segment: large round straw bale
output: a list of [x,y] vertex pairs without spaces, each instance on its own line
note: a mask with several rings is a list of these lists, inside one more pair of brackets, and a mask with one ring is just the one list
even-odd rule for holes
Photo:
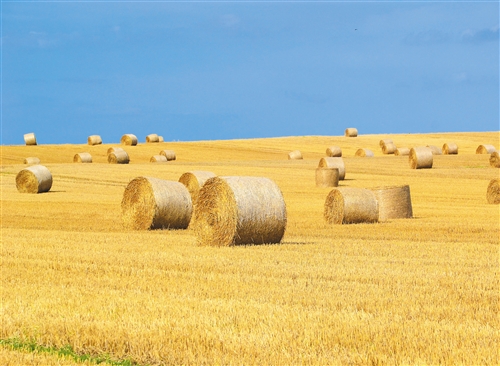
[[19,192],[24,193],[37,193],[48,192],[52,185],[52,177],[51,173],[48,168],[42,165],[33,165],[22,170],[17,174],[16,179],[16,186]]
[[441,155],[443,150],[438,147],[434,145],[427,145],[426,147],[430,149],[433,155]]
[[326,153],[327,157],[341,157],[342,155],[342,151],[340,147],[336,146],[331,146],[326,149]]
[[345,131],[345,137],[357,137],[358,135],[358,130],[355,128],[347,128]]
[[381,139],[379,142],[380,149],[381,147],[382,149],[384,145],[389,144],[393,144],[393,140],[391,139]]
[[163,136],[158,136],[158,142],[164,142],[164,140]]
[[98,135],[92,135],[88,137],[88,145],[95,145],[102,144],[102,140],[100,136]]
[[120,142],[122,143],[120,144],[131,146],[136,146],[138,142],[136,135],[132,134],[124,134],[121,138]]
[[28,157],[24,159],[24,164],[34,165],[39,164],[40,164],[41,161],[40,160],[38,157]]
[[159,136],[156,134],[150,134],[146,136],[146,142],[149,143],[155,143],[159,142]]
[[500,179],[492,179],[489,184],[487,190],[487,202],[491,204],[499,204],[500,202]]
[[191,171],[182,174],[179,179],[179,182],[185,185],[188,190],[190,194],[192,199],[193,205],[196,205],[200,189],[207,180],[216,176],[215,174],[209,171]]
[[408,156],[410,151],[410,149],[406,147],[400,147],[402,148],[397,148],[394,153],[394,155],[399,156]]
[[491,154],[496,151],[495,147],[492,145],[479,145],[477,149],[476,150],[476,154]]
[[166,162],[168,161],[166,156],[160,155],[153,155],[150,160],[150,162]]
[[73,162],[78,163],[92,163],[92,157],[90,153],[84,152],[82,153],[78,153],[74,155]]
[[373,157],[374,155],[373,151],[369,149],[361,148],[360,148],[355,152],[355,156],[360,157]]
[[337,168],[339,172],[339,180],[344,180],[346,172],[345,171],[345,166],[344,161],[342,157],[325,157],[320,159],[318,166],[318,168]]
[[128,184],[125,190],[121,204],[122,212],[122,219],[125,227],[129,229],[141,230],[156,229],[186,229],[189,225],[192,214],[192,204],[191,197],[186,187],[182,184],[178,182],[158,179],[149,177],[137,177]]
[[490,163],[491,166],[496,168],[500,168],[500,160],[499,153],[495,151],[495,152],[492,153],[489,159]]
[[122,150],[123,151],[118,151],[108,154],[108,163],[115,164],[127,164],[131,161],[130,160],[129,156],[126,151]]
[[457,144],[453,143],[445,143],[442,148],[442,150],[443,154],[447,155],[452,154],[458,154],[458,148]]
[[288,153],[288,159],[291,160],[303,159],[302,153],[298,150],[295,150]]
[[24,134],[24,140],[26,145],[37,145],[37,143],[36,138],[34,133],[26,133],[28,134]]
[[195,212],[194,229],[199,245],[228,246],[243,244],[279,243],[282,239],[285,231],[287,222],[286,207],[283,196],[278,186],[271,179],[260,177],[214,177],[207,180],[200,191]]
[[432,168],[433,162],[433,157],[432,150],[427,147],[417,147],[410,149],[409,160],[410,168],[415,169]]
[[168,161],[176,160],[176,156],[175,151],[171,150],[162,150],[161,152],[160,150],[160,155],[164,156],[166,157]]
[[382,146],[382,150],[383,154],[394,154],[396,150],[396,146],[392,143],[387,143]]
[[362,188],[344,187],[340,187],[332,190],[326,197],[324,209],[324,216],[326,221],[330,224],[342,224],[361,223],[378,222],[378,204],[374,193],[370,190]]
[[114,152],[122,151],[126,151],[123,148],[119,147],[110,147],[109,149],[108,147],[107,153],[108,155]]
[[380,187],[372,189],[373,192],[378,203],[379,211],[379,221],[384,221],[392,219],[409,218],[413,218],[410,188],[407,184],[403,186],[398,186]]
[[316,187],[337,187],[339,180],[339,168],[319,167],[316,170]]

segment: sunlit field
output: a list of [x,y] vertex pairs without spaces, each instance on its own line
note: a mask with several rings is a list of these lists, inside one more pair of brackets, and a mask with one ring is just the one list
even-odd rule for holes
[[[7,365],[92,365],[105,358],[104,364],[171,365],[187,364],[352,365],[402,364],[499,365],[499,247],[500,205],[488,204],[485,196],[490,179],[499,179],[499,170],[490,166],[488,154],[475,154],[479,144],[490,144],[500,149],[499,132],[463,133],[339,136],[314,136],[221,141],[145,143],[141,136],[139,146],[122,146],[130,155],[130,165],[107,164],[107,149],[117,144],[89,145],[50,145],[26,146],[1,146],[1,310],[0,363]],[[208,170],[219,176],[243,175],[271,178],[281,188],[287,207],[287,227],[282,243],[225,247],[197,246],[194,230],[125,231],[121,217],[121,202],[126,185],[134,178],[144,176],[177,181],[183,173],[193,170]],[[328,225],[323,216],[325,198],[332,188],[316,188],[315,171],[328,146],[341,146],[347,174],[338,186],[370,188],[409,184],[414,218],[368,224]],[[378,141],[390,137],[398,148],[456,143],[459,148],[458,155],[434,155],[432,169],[410,169],[407,156],[383,155]],[[22,194],[16,190],[15,176],[24,166],[23,158],[37,156],[54,176],[50,193]],[[150,157],[165,149],[175,150],[177,159],[166,163],[150,163]],[[73,155],[84,151],[92,154],[93,164],[73,164]],[[371,148],[375,157],[354,157],[357,148]],[[304,160],[288,160],[287,153],[299,149]]]

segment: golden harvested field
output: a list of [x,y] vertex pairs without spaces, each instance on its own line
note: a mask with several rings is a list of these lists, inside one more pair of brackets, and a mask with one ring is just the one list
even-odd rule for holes
[[[59,357],[58,350],[70,348],[75,356],[108,357],[108,363],[124,361],[140,365],[216,364],[323,365],[430,364],[499,365],[499,233],[500,207],[486,202],[486,190],[491,179],[499,179],[499,169],[489,166],[489,155],[474,154],[480,143],[500,147],[499,132],[429,134],[337,136],[311,136],[244,140],[158,143],[124,147],[131,159],[128,165],[107,164],[107,149],[118,144],[74,145],[1,146],[1,309],[0,364],[60,365],[94,363]],[[288,224],[282,244],[226,247],[198,247],[193,230],[128,231],[123,229],[120,206],[125,187],[134,177],[147,176],[177,181],[182,174],[191,170],[209,170],[220,176],[237,175],[268,177],[277,183],[286,199]],[[323,217],[324,201],[331,188],[315,187],[315,169],[329,146],[341,146],[346,168],[346,179],[340,182],[340,187],[410,186],[414,218],[369,224],[327,225]],[[432,169],[410,170],[407,156],[383,155],[378,143],[382,138],[392,138],[397,148],[455,143],[459,146],[458,155],[435,155]],[[23,158],[35,156],[53,173],[52,190],[42,194],[18,194],[14,177],[23,167]],[[165,148],[176,151],[177,160],[166,163],[149,163],[149,158]],[[93,155],[93,164],[73,164],[74,154],[87,151]],[[370,158],[354,157],[357,148],[369,148],[376,154]],[[12,344],[37,344],[47,351],[30,351],[28,347],[16,347]],[[299,149],[304,160],[287,160],[287,153]]]

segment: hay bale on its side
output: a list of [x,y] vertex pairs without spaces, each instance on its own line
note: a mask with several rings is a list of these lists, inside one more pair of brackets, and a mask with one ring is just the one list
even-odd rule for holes
[[500,168],[500,160],[499,153],[497,152],[493,152],[490,157],[489,159],[490,163],[491,166],[496,168]]
[[434,145],[428,145],[425,147],[428,147],[431,151],[433,155],[440,155],[442,154],[442,150],[438,147]]
[[382,146],[382,150],[383,154],[394,154],[396,150],[396,146],[392,143],[387,143]]
[[389,144],[393,144],[393,140],[391,139],[381,139],[379,142],[380,149],[381,147],[382,149],[384,145]]
[[150,134],[146,136],[146,143],[158,143],[159,141],[159,136],[156,134]]
[[110,147],[109,149],[108,147],[107,153],[108,155],[112,153],[122,151],[126,151],[123,148],[119,147]]
[[344,161],[342,157],[325,157],[320,159],[318,166],[318,168],[337,168],[339,172],[339,180],[344,180],[345,178],[345,174],[346,174]]
[[360,148],[355,152],[355,156],[358,157],[373,157],[374,155],[373,151],[369,149],[361,148]]
[[162,155],[153,155],[150,160],[150,162],[166,162],[168,161],[166,157]]
[[342,155],[342,151],[340,147],[336,146],[331,146],[326,149],[326,156],[329,157],[341,157]]
[[347,128],[345,131],[345,137],[357,137],[358,135],[358,130],[355,128]]
[[73,162],[76,163],[92,163],[92,157],[90,153],[84,152],[82,153],[78,153],[74,155]]
[[433,154],[431,149],[427,147],[418,147],[410,149],[409,160],[409,164],[412,169],[417,169],[432,168],[433,162]]
[[16,187],[20,193],[38,193],[47,192],[50,190],[53,181],[51,173],[48,168],[42,165],[33,165],[22,170],[17,174],[16,179]]
[[200,190],[193,224],[199,245],[224,246],[229,246],[241,244],[281,243],[287,224],[286,206],[280,189],[271,179],[260,177],[214,177],[207,180]]
[[27,146],[32,145],[37,145],[37,143],[36,138],[34,133],[26,133],[28,134],[24,134],[24,139],[25,143]]
[[339,180],[339,168],[321,167],[317,167],[316,170],[316,174],[315,179],[317,187],[337,187]]
[[406,147],[401,147],[403,148],[397,148],[394,153],[394,155],[399,156],[408,156],[410,152],[410,149]]
[[303,159],[302,153],[299,150],[295,150],[289,153],[288,154],[288,159],[291,160],[298,160]]
[[161,152],[160,150],[160,155],[165,156],[168,161],[176,160],[176,156],[175,151],[171,150],[162,150]]
[[184,185],[178,182],[164,180],[148,177],[137,177],[128,184],[124,192],[123,198],[121,203],[123,224],[128,229],[140,230],[157,229],[186,229],[189,225],[192,214],[192,203],[190,194]]
[[487,190],[487,202],[490,204],[499,204],[500,202],[500,179],[492,179],[489,184]]
[[129,156],[126,151],[122,150],[124,151],[118,151],[108,154],[108,163],[115,164],[127,164],[131,161],[130,160]]
[[158,142],[164,142],[164,140],[163,136],[158,136]]
[[196,206],[200,190],[203,185],[207,180],[216,176],[215,174],[209,171],[191,171],[182,174],[179,179],[179,182],[185,185],[189,192],[191,196],[192,200],[194,206]]
[[492,145],[479,145],[477,149],[476,150],[476,154],[491,154],[496,151],[495,147]]
[[377,201],[374,193],[370,190],[362,188],[343,187],[333,189],[327,196],[324,207],[324,219],[330,224],[372,223],[378,221],[379,210]]
[[138,142],[136,135],[132,134],[124,134],[121,138],[120,142],[121,142],[122,145],[132,146],[136,146]]
[[453,143],[445,143],[442,148],[442,153],[446,155],[454,154],[458,154],[458,148],[457,144]]
[[374,188],[370,190],[374,192],[379,208],[379,221],[384,221],[392,219],[409,218],[413,218],[410,188],[407,184],[403,186],[395,186]]
[[23,160],[24,164],[34,165],[42,163],[38,157],[28,157]]
[[92,135],[88,137],[88,145],[95,145],[102,144],[102,140],[100,136],[98,135]]

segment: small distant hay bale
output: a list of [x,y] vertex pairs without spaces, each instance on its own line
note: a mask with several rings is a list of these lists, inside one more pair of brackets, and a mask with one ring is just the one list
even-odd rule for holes
[[28,134],[24,134],[24,139],[25,143],[27,146],[32,145],[37,145],[36,137],[34,133],[26,133]]
[[28,157],[23,160],[24,164],[34,165],[42,163],[38,157]]
[[457,154],[458,154],[458,145],[454,143],[444,143],[442,149],[442,153],[446,155]]
[[382,150],[383,154],[394,154],[397,148],[396,147],[393,143],[387,143],[382,146]]
[[82,153],[78,153],[74,155],[73,162],[76,163],[92,163],[92,157],[90,153],[84,152]]
[[162,150],[161,152],[160,150],[160,155],[165,156],[168,161],[176,160],[176,156],[175,151],[171,150]]
[[298,150],[291,151],[293,152],[288,153],[288,159],[291,160],[296,160],[303,159],[302,153]]
[[150,160],[150,162],[166,162],[168,161],[166,156],[160,155],[153,155]]
[[381,147],[382,149],[384,145],[389,144],[393,144],[393,140],[391,139],[381,139],[379,142],[380,149]]
[[331,146],[326,149],[326,156],[329,157],[341,157],[342,155],[342,151],[340,147],[336,146]]
[[499,204],[500,202],[500,179],[492,179],[489,184],[487,190],[487,202],[490,204]]
[[121,204],[122,212],[122,219],[124,226],[128,229],[138,230],[161,229],[186,229],[189,225],[192,214],[192,204],[191,197],[186,187],[182,184],[178,182],[158,179],[149,177],[137,177],[128,184],[124,192]]
[[50,190],[53,181],[51,173],[48,168],[42,165],[33,165],[22,170],[17,174],[16,179],[16,187],[20,193],[40,193],[47,192]]
[[378,222],[379,211],[378,204],[374,193],[370,190],[362,188],[344,187],[339,188],[334,188],[327,196],[324,207],[324,217],[328,224],[343,224],[366,223]]
[[136,146],[138,142],[136,135],[132,134],[124,134],[121,138],[120,143],[123,145],[132,146]]
[[361,148],[360,148],[355,152],[355,156],[358,157],[373,157],[374,155],[373,151],[369,149]]
[[479,145],[477,149],[476,150],[476,154],[491,154],[496,151],[495,147],[492,145]]
[[495,152],[492,153],[489,159],[490,163],[491,166],[496,168],[500,168],[500,160],[499,153],[495,151]]
[[358,130],[355,128],[346,128],[345,131],[345,137],[357,137],[358,135]]
[[111,152],[108,156],[108,163],[115,164],[127,164],[131,161],[130,160],[129,156],[126,151],[122,150],[122,151]]
[[164,140],[163,136],[158,136],[158,142],[164,142]]
[[315,179],[317,187],[337,187],[339,182],[339,172],[338,168],[322,167],[317,167],[316,170],[316,174]]
[[413,216],[410,189],[409,185],[405,185],[401,186],[378,187],[371,189],[374,193],[379,206],[379,221],[386,221],[391,219],[412,218]]
[[150,134],[146,136],[146,142],[149,143],[158,143],[159,141],[159,136],[156,134]]
[[281,190],[272,180],[262,177],[213,177],[206,181],[199,193],[193,226],[199,245],[222,246],[231,246],[241,244],[248,244],[281,243],[286,227],[287,219],[285,202]]
[[190,171],[182,174],[179,179],[179,182],[185,185],[189,192],[191,196],[192,200],[194,206],[196,206],[199,194],[201,188],[207,180],[217,176],[213,172],[207,171]]
[[423,169],[432,168],[433,162],[433,154],[431,149],[427,147],[418,147],[410,149],[409,158],[409,164],[412,169]]
[[433,155],[440,155],[442,154],[442,150],[438,147],[434,145],[428,145],[425,147],[428,147],[431,151]]
[[394,153],[394,155],[399,156],[408,156],[410,152],[410,149],[406,147],[400,147],[402,148],[397,148]]
[[320,159],[318,166],[318,168],[337,168],[339,172],[339,180],[344,180],[346,174],[344,161],[342,157],[325,157]]
[[100,136],[98,135],[92,135],[88,137],[88,145],[97,145],[102,144],[102,140]]
[[108,155],[112,153],[122,151],[126,151],[123,148],[119,147],[110,147],[109,149],[108,147],[107,153]]

